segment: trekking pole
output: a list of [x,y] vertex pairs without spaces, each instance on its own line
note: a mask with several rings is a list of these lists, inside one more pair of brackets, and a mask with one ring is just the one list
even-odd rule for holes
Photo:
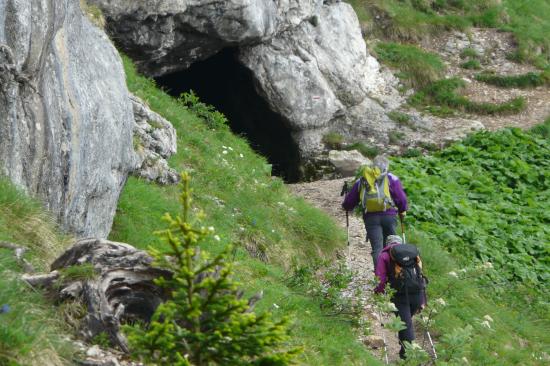
[[349,213],[346,209],[346,218],[347,236],[347,246],[348,256],[347,256],[350,260],[351,262],[350,253],[350,237],[349,220]]
[[383,322],[382,313],[379,309],[378,311],[378,314],[380,318],[382,329],[382,335],[384,352],[385,364],[388,365],[389,365],[388,353],[387,348],[387,344],[384,329],[385,329],[384,326]]
[[433,353],[435,361],[436,360],[438,359],[434,344],[432,340],[432,338],[427,328],[426,330],[426,334],[430,343]]
[[[346,219],[347,239],[347,257],[351,262],[350,253],[350,237],[349,218],[349,213],[346,209]],[[344,181],[344,182],[340,196],[343,196],[348,193],[349,190],[347,181]]]
[[400,219],[402,235],[403,244],[405,244],[406,243],[405,230],[403,217],[401,214],[399,215]]

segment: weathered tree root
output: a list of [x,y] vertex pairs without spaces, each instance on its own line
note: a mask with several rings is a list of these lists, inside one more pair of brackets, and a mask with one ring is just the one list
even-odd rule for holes
[[[128,244],[113,242],[101,239],[84,239],[79,241],[58,258],[51,266],[52,271],[49,275],[31,276],[26,276],[25,280],[32,285],[38,285],[51,289],[60,301],[71,299],[80,300],[86,305],[88,313],[82,322],[80,331],[82,336],[89,341],[102,332],[108,334],[113,345],[118,346],[123,352],[129,352],[127,341],[120,331],[120,323],[148,322],[158,305],[168,297],[164,290],[154,284],[153,279],[162,276],[166,277],[171,276],[171,272],[151,267],[152,258],[145,252],[136,249]],[[92,279],[72,279],[58,275],[66,268],[87,263],[92,264],[96,274]]]

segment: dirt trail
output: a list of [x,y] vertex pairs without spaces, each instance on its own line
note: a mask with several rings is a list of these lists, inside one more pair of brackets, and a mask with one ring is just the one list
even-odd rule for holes
[[[347,264],[354,272],[353,288],[361,287],[366,297],[370,296],[372,292],[367,283],[373,279],[374,273],[370,246],[365,240],[366,234],[362,220],[359,216],[349,215],[349,231],[350,247],[343,251]],[[308,183],[294,184],[287,186],[294,194],[303,198],[316,207],[324,211],[334,218],[345,230],[346,226],[346,217],[345,212],[341,208],[342,197],[339,195],[345,179],[339,179],[335,180],[327,180]],[[392,333],[381,327],[381,321],[371,308],[366,307],[364,315],[372,325],[373,334],[381,337],[385,337],[388,349],[389,362],[398,361],[399,346],[396,333]],[[376,349],[372,351],[383,360],[383,349]]]

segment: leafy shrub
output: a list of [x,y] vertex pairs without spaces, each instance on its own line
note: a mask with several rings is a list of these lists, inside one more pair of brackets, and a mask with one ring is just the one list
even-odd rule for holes
[[398,68],[401,72],[399,76],[408,83],[411,87],[422,87],[440,78],[443,74],[445,67],[438,55],[424,51],[416,46],[390,42],[390,43],[381,42],[376,45],[375,50],[380,60],[392,67]]
[[344,140],[343,136],[338,133],[334,132],[329,132],[322,137],[322,142],[329,148],[338,150],[342,148],[342,144]]
[[481,65],[479,61],[477,60],[469,60],[459,65],[463,68],[466,69],[470,69],[477,70],[481,69]]
[[506,88],[529,88],[541,86],[546,84],[550,84],[550,73],[547,71],[538,73],[530,72],[525,74],[509,76],[505,75],[499,75],[492,73],[482,73],[475,76],[476,80],[489,84]]
[[183,208],[182,216],[173,217],[167,213],[164,218],[168,224],[168,228],[158,233],[168,245],[166,250],[150,249],[156,265],[171,270],[173,274],[171,278],[158,277],[154,282],[171,294],[171,298],[157,308],[148,326],[144,327],[137,325],[124,327],[129,335],[129,340],[137,355],[141,356],[146,362],[158,365],[241,365],[245,364],[258,365],[287,365],[298,351],[280,349],[289,338],[286,318],[274,322],[269,312],[258,315],[251,311],[252,303],[242,297],[242,293],[232,278],[232,269],[226,258],[228,253],[225,251],[212,257],[200,248],[201,242],[213,237],[214,230],[201,226],[201,215],[193,217],[191,207],[191,191],[189,187],[189,177],[185,172],[182,176],[182,188],[180,198]]
[[448,115],[453,113],[453,111],[462,111],[479,114],[513,114],[522,111],[526,106],[525,99],[521,97],[514,98],[506,102],[498,104],[472,102],[467,98],[456,93],[456,90],[465,86],[465,82],[457,78],[450,78],[437,81],[424,88],[409,98],[409,103],[416,106],[437,107],[429,109],[431,113],[442,115]]
[[[465,140],[431,156],[419,159],[401,160],[393,170],[406,181],[409,195],[414,207],[411,224],[426,232],[431,232],[437,240],[450,251],[459,254],[463,261],[491,261],[497,270],[490,283],[494,284],[503,281],[521,281],[541,291],[547,291],[550,278],[550,264],[544,244],[550,242],[550,232],[547,227],[550,220],[546,205],[550,198],[550,141],[541,139],[532,133],[527,133],[517,129],[507,129],[494,133],[482,132],[472,135]],[[506,285],[499,290],[506,291]]]
[[199,97],[191,90],[189,93],[182,93],[178,100],[183,106],[195,114],[203,120],[209,128],[214,129],[227,127],[228,121],[224,114],[218,111],[212,106],[204,103],[200,101]]

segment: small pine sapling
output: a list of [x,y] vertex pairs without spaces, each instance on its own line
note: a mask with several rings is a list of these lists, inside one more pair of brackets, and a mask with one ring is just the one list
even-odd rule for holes
[[252,310],[252,301],[243,298],[237,282],[232,279],[233,269],[228,261],[228,250],[211,257],[199,246],[214,236],[214,229],[202,226],[203,214],[193,215],[191,208],[191,190],[189,186],[190,176],[183,172],[180,199],[183,206],[182,216],[165,215],[164,219],[168,224],[167,228],[157,233],[167,245],[167,249],[150,248],[155,265],[172,271],[172,278],[156,278],[155,283],[172,294],[170,299],[158,306],[148,326],[137,324],[125,327],[130,343],[135,354],[148,364],[159,365],[288,365],[299,350],[284,348],[289,339],[286,319],[273,321],[270,313],[255,314]]

